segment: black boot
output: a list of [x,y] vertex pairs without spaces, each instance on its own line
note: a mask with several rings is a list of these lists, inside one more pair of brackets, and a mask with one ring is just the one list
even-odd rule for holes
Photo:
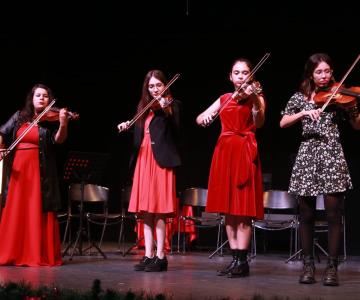
[[314,258],[311,256],[305,256],[304,259],[304,264],[302,274],[301,274],[299,279],[299,283],[308,284],[312,284],[316,282],[315,277],[315,271]]
[[163,259],[158,258],[160,257],[155,256],[151,263],[145,266],[145,271],[148,272],[156,272],[167,271],[168,263],[166,256],[165,255]]
[[245,277],[249,276],[249,265],[247,259],[248,250],[238,250],[238,259],[234,268],[233,267],[229,273],[228,273],[227,277],[232,278],[241,277]]
[[338,286],[339,284],[339,282],[337,273],[338,259],[334,257],[329,257],[323,280],[323,285],[328,286]]
[[218,270],[217,273],[218,276],[224,276],[230,273],[231,270],[236,266],[238,259],[238,254],[239,254],[237,249],[232,249],[232,258],[233,258],[229,265],[223,268],[222,270]]
[[154,258],[150,258],[146,256],[143,256],[143,257],[138,264],[135,265],[134,268],[135,271],[144,271],[146,266],[151,263]]

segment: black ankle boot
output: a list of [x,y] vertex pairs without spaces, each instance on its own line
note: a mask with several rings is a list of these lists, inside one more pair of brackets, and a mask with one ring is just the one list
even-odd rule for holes
[[158,258],[160,257],[155,256],[151,263],[145,266],[145,271],[148,272],[156,272],[167,271],[168,263],[166,256],[165,255],[163,259]]
[[301,274],[299,279],[299,283],[306,284],[312,284],[316,282],[315,277],[315,269],[314,260],[312,256],[306,256],[305,255],[303,263],[304,262],[302,274]]
[[154,258],[150,258],[146,256],[143,256],[143,257],[138,264],[135,265],[134,268],[135,271],[144,271],[146,266],[151,263]]
[[229,265],[225,267],[221,270],[218,270],[217,273],[218,276],[224,276],[230,273],[231,270],[236,266],[238,259],[238,251],[240,251],[236,249],[232,249],[232,260]]
[[229,278],[245,277],[249,276],[250,272],[249,271],[249,265],[247,259],[247,255],[248,251],[246,250],[238,250],[238,259],[234,268],[231,269],[227,276]]
[[337,273],[338,259],[334,257],[329,257],[323,280],[323,285],[328,286],[338,286],[339,284],[338,275]]

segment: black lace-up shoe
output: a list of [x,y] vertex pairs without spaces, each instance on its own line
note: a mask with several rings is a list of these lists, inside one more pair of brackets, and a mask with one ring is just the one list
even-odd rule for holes
[[224,276],[230,273],[231,270],[237,265],[238,257],[238,250],[232,250],[232,258],[233,258],[229,265],[226,266],[222,269],[217,271],[217,275],[220,276]]
[[237,265],[237,259],[233,259],[230,264],[222,269],[217,271],[217,275],[220,276],[224,276],[230,273],[233,268]]
[[168,263],[166,256],[162,259],[158,258],[160,257],[155,256],[151,263],[145,266],[145,271],[148,272],[156,272],[167,271]]
[[249,265],[247,261],[243,262],[237,261],[236,266],[228,273],[227,277],[229,278],[246,277],[250,275]]
[[143,257],[138,264],[135,265],[134,268],[135,271],[144,271],[146,266],[150,264],[154,259],[155,258],[150,258],[146,256],[143,256]]

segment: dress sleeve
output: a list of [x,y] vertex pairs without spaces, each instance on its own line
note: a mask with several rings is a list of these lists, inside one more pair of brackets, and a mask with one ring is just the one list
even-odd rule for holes
[[18,111],[15,113],[14,113],[6,123],[0,126],[0,135],[2,135],[4,139],[6,145],[9,145],[12,138],[14,134],[13,132],[17,121],[18,121],[20,112]]
[[299,93],[295,93],[289,100],[286,105],[285,109],[281,111],[281,115],[292,115],[299,112],[303,109],[303,105],[304,101],[303,100],[304,96],[301,93],[297,92]]

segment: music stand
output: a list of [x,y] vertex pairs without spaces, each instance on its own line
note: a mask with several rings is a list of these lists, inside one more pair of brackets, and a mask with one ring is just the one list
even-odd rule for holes
[[73,151],[70,151],[65,164],[64,173],[64,180],[70,183],[80,183],[80,193],[81,191],[79,214],[79,227],[74,244],[73,241],[67,246],[62,255],[65,256],[72,245],[73,244],[72,252],[69,259],[71,261],[77,247],[78,249],[79,255],[83,255],[83,251],[88,250],[93,247],[97,249],[100,254],[106,259],[107,257],[99,247],[93,242],[89,241],[91,245],[84,250],[82,249],[83,241],[83,235],[87,236],[87,230],[83,227],[84,213],[84,191],[86,183],[96,183],[100,182],[104,169],[109,158],[109,154]]

